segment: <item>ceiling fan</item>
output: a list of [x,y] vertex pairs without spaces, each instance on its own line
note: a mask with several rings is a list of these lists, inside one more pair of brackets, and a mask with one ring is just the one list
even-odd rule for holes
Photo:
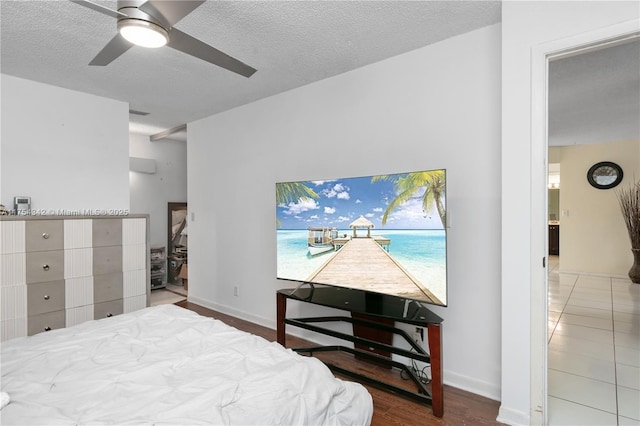
[[117,0],[117,10],[113,10],[92,2],[84,0],[69,0],[75,3],[112,17],[117,18],[117,26],[118,32],[88,65],[101,66],[106,66],[135,45],[147,47],[160,47],[166,45],[172,48],[244,76],[249,77],[255,73],[256,69],[177,29],[173,26],[205,1],[129,0]]

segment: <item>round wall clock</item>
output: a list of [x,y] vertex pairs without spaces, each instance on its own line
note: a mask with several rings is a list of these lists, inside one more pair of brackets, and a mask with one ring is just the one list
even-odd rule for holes
[[594,164],[587,172],[587,180],[592,186],[598,189],[610,189],[615,187],[623,180],[623,170],[618,164],[606,161]]

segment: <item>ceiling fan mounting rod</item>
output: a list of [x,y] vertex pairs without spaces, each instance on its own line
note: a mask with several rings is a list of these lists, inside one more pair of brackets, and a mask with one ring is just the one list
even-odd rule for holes
[[118,11],[127,15],[127,17],[119,17],[118,22],[122,21],[126,21],[131,19],[148,22],[161,28],[167,33],[170,28],[158,19],[142,11],[137,7],[146,2],[143,1],[119,0],[117,5]]

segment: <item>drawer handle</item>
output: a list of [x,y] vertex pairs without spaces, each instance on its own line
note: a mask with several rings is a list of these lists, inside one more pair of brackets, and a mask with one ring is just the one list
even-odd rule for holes
[[43,270],[45,271],[49,271],[50,267],[48,264],[44,264],[46,265],[43,265]]
[[49,234],[45,232],[45,233],[42,234],[42,238],[45,239],[49,239],[50,235]]
[[114,315],[111,313],[107,313],[106,317],[107,315],[107,317],[111,317]]
[[50,298],[50,296],[49,295],[45,295],[44,298],[44,300],[49,300]]
[[50,331],[51,329],[51,327],[47,326],[44,328],[44,331]]

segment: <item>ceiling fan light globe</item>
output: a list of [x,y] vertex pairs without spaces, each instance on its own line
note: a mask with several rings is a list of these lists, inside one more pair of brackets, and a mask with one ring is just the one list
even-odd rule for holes
[[121,35],[128,41],[136,45],[149,48],[156,48],[164,46],[168,41],[168,32],[163,28],[150,22],[134,19],[123,19],[118,22],[118,29]]

